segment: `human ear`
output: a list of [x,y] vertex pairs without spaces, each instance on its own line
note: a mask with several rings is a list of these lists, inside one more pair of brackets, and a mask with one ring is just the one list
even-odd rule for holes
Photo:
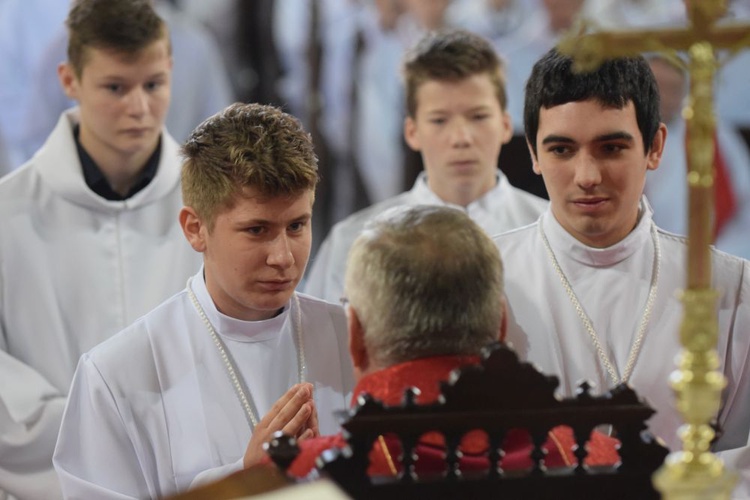
[[74,70],[70,63],[66,62],[58,64],[57,72],[59,81],[64,92],[69,99],[78,100],[78,92],[79,82]]
[[347,320],[349,347],[349,351],[354,369],[355,377],[358,380],[369,367],[369,357],[364,337],[364,329],[355,310],[350,305],[347,309]]
[[661,160],[667,136],[667,129],[665,123],[660,123],[648,153],[647,164],[647,169],[654,170],[658,167]]
[[504,295],[501,300],[500,309],[501,307],[501,321],[498,341],[504,342],[506,337],[508,320],[507,322],[507,301]]
[[417,135],[417,126],[415,121],[412,117],[408,116],[404,120],[404,137],[405,141],[410,148],[415,151],[420,151],[421,147]]
[[186,206],[181,209],[179,216],[179,222],[185,236],[192,248],[198,252],[204,252],[206,248],[205,237],[206,227],[196,212],[192,207]]
[[507,111],[503,111],[501,119],[503,123],[502,144],[504,145],[509,143],[513,136],[513,125],[512,118]]
[[541,175],[541,169],[539,168],[537,155],[535,153],[533,148],[531,144],[528,140],[526,141],[532,163],[532,168],[534,173],[538,175]]

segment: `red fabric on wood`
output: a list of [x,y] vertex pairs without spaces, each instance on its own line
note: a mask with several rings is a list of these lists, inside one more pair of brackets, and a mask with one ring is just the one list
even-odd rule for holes
[[[478,357],[455,356],[446,356],[421,359],[399,364],[361,378],[354,392],[354,402],[360,394],[367,393],[389,405],[401,404],[404,390],[409,387],[417,387],[420,391],[417,401],[422,404],[428,404],[436,401],[440,393],[440,382],[448,380],[450,372],[454,369],[467,364],[478,364]],[[304,477],[314,468],[317,457],[326,449],[346,447],[344,436],[336,435],[307,440],[299,443],[301,452],[290,468],[288,473],[297,477]],[[552,429],[544,446],[546,451],[545,466],[550,467],[569,465],[576,462],[572,452],[575,442],[571,429],[563,426]],[[417,473],[439,472],[445,468],[443,459],[445,452],[443,436],[436,432],[430,432],[422,436],[416,450],[419,457],[416,466]],[[527,431],[515,429],[509,432],[503,446],[505,453],[501,466],[506,470],[522,469],[530,467],[532,463],[529,455],[532,448]],[[460,464],[461,471],[486,470],[488,466],[486,435],[480,431],[473,431],[466,434],[462,440],[460,448],[463,454]],[[387,451],[382,449],[380,442],[376,441],[370,454],[370,475],[391,475],[392,470],[388,462],[389,455],[399,471],[401,466],[398,460],[401,451],[399,442],[395,437],[385,436]],[[618,462],[619,457],[616,451],[617,440],[595,433],[589,444],[589,455],[585,463],[592,465],[606,465]]]

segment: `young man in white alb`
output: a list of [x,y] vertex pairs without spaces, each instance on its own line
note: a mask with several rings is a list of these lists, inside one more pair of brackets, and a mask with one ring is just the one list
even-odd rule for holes
[[59,79],[67,95],[79,105],[63,114],[45,143],[27,164],[0,180],[0,386],[0,491],[21,498],[58,498],[61,494],[52,463],[52,456],[71,380],[80,355],[113,335],[181,288],[200,265],[200,259],[183,237],[177,218],[182,206],[179,147],[163,126],[170,101],[172,63],[168,29],[148,0],[113,2],[109,0],[76,0],[66,21],[70,36],[67,61],[58,66]]
[[204,267],[187,282],[186,288],[107,341],[82,356],[72,386],[53,460],[67,498],[153,498],[167,496],[253,465],[262,457],[262,445],[278,429],[302,439],[339,430],[333,411],[347,408],[354,377],[346,346],[346,321],[342,307],[294,292],[306,267],[311,247],[311,217],[318,172],[311,139],[296,119],[268,105],[235,104],[200,125],[182,148],[186,159],[182,177],[185,206],[178,216],[185,236],[194,250],[203,254]]
[[436,31],[425,36],[408,55],[404,64],[408,115],[404,123],[404,137],[411,148],[421,153],[425,171],[420,175],[412,189],[354,214],[334,226],[316,255],[305,285],[305,292],[332,301],[341,298],[347,253],[356,237],[369,219],[393,206],[423,204],[456,206],[461,208],[490,235],[531,223],[546,209],[547,201],[512,186],[497,166],[500,149],[511,139],[512,127],[506,108],[506,98],[502,65],[491,44],[480,36],[459,30]]
[[[649,421],[650,429],[673,450],[682,448],[676,432],[682,423],[669,383],[670,373],[676,369],[675,357],[680,351],[679,333],[684,309],[677,292],[686,287],[687,239],[660,230],[653,222],[651,208],[642,194],[647,172],[658,168],[668,130],[659,118],[659,96],[656,82],[647,62],[642,57],[612,59],[590,73],[572,72],[572,60],[552,50],[536,63],[526,88],[525,129],[535,171],[542,176],[550,196],[550,209],[535,224],[494,237],[506,264],[506,292],[509,310],[508,338],[521,357],[537,364],[543,371],[560,376],[562,394],[571,396],[581,380],[589,380],[602,392],[626,381],[658,411]],[[732,468],[747,474],[749,462],[750,411],[750,262],[712,249],[712,286],[718,290],[718,349],[720,368],[728,380],[717,422],[722,432],[713,446]],[[750,478],[744,478],[739,491],[746,491]]]

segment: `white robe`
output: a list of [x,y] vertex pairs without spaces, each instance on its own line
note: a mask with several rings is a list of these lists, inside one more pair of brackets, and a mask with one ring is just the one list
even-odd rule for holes
[[[605,249],[588,248],[568,234],[548,210],[536,224],[494,237],[505,263],[505,280],[509,311],[507,338],[522,358],[535,363],[542,371],[560,377],[559,393],[566,396],[574,395],[579,382],[586,379],[596,385],[595,392],[602,392],[612,387],[607,373],[551,262],[539,233],[540,222],[560,265],[591,322],[608,356],[622,376],[648,295],[652,274],[654,248],[650,232],[651,210],[644,201],[641,219],[635,229],[622,241]],[[676,368],[675,359],[681,348],[678,336],[684,310],[676,292],[686,286],[686,239],[658,229],[661,254],[658,288],[649,323],[629,383],[657,412],[649,421],[650,429],[674,450],[682,448],[676,432],[683,421],[674,407],[674,398],[667,379]],[[712,249],[713,285],[721,294],[718,303],[719,338],[718,351],[722,370],[728,381],[718,418],[724,432],[714,449],[747,453],[750,434],[750,285],[750,262]]]
[[[422,171],[411,190],[360,211],[335,225],[321,245],[311,265],[304,287],[305,293],[331,301],[338,301],[342,296],[346,260],[350,248],[367,221],[388,209],[397,206],[405,206],[422,204],[437,205],[448,205],[428,188],[425,172]],[[504,174],[498,170],[497,174],[498,180],[497,185],[483,196],[466,207],[454,206],[462,209],[490,235],[495,234],[532,223],[545,211],[548,204],[547,200],[543,199],[512,186]]]
[[[252,433],[247,416],[228,374],[228,370],[208,330],[194,306],[186,290],[168,300],[115,337],[81,357],[53,459],[67,499],[110,498],[155,498],[183,491],[194,485],[241,469],[243,456]],[[190,282],[197,299],[222,340],[257,411],[256,418],[262,418],[287,389],[299,381],[295,305],[285,307],[281,314],[266,321],[244,322],[221,314],[214,306],[200,271]],[[353,385],[353,376],[347,348],[346,320],[342,307],[299,294],[306,380],[314,384],[314,395],[322,435],[340,431],[332,411],[347,408]]]
[[200,265],[201,256],[189,246],[177,221],[182,203],[179,178],[181,165],[176,143],[164,132],[159,166],[155,178],[141,191],[126,201],[107,201],[91,191],[85,184],[71,126],[77,119],[75,109],[63,115],[46,143],[26,165],[0,180],[0,489],[24,499],[59,497],[60,493],[51,459],[70,382],[80,355],[114,334],[183,287],[186,280]]

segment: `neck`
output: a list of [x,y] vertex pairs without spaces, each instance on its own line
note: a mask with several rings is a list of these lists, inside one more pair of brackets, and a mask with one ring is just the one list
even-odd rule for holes
[[159,140],[158,136],[152,147],[130,154],[125,154],[110,147],[105,146],[99,147],[90,139],[86,129],[82,127],[80,133],[79,140],[82,146],[97,165],[114,191],[125,197],[135,183],[138,176],[157,147]]
[[632,224],[627,225],[618,231],[605,234],[601,236],[595,235],[590,235],[576,230],[562,223],[552,209],[552,215],[560,226],[569,234],[578,241],[588,247],[599,249],[605,249],[617,244],[624,240],[637,226],[641,218],[641,211],[639,210],[634,217]]
[[482,197],[496,186],[498,181],[495,172],[489,180],[481,184],[475,183],[464,185],[451,185],[446,190],[445,186],[437,186],[432,183],[428,175],[427,181],[428,187],[444,202],[464,207],[468,207],[469,205]]

